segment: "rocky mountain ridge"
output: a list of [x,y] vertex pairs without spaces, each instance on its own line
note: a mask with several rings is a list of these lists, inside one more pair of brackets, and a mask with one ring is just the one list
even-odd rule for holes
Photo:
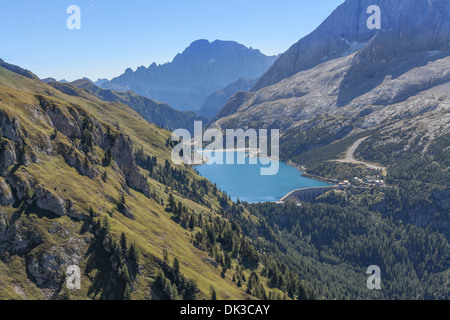
[[141,66],[134,71],[129,68],[121,75],[108,82],[97,83],[103,88],[124,91],[131,90],[138,94],[158,101],[165,102],[177,109],[185,111],[191,111],[200,109],[206,97],[214,92],[223,88],[241,78],[254,79],[260,77],[270,66],[276,60],[275,56],[270,57],[263,54],[258,50],[252,49],[232,41],[222,41],[218,40],[211,42],[204,40],[199,40],[194,42],[180,54],[175,57],[172,62],[161,65],[153,63],[148,68]]
[[[223,129],[250,128],[280,129],[280,155],[282,159],[289,160],[307,167],[319,162],[343,158],[347,150],[358,139],[367,137],[355,152],[357,160],[387,167],[410,161],[419,157],[438,162],[445,168],[446,164],[445,155],[449,149],[450,114],[450,2],[438,0],[388,1],[360,1],[348,0],[334,11],[317,30],[301,40],[279,58],[260,80],[252,92],[240,92],[231,97],[215,118],[211,126]],[[435,181],[427,187],[439,189],[426,202],[415,207],[409,203],[410,222],[422,225],[431,223],[449,235],[447,218],[437,221],[434,217],[434,212],[447,210],[443,196],[449,184]],[[365,12],[369,5],[378,5],[381,10],[381,30],[369,30],[365,24],[369,15]]]
[[200,115],[211,119],[215,117],[228,100],[232,96],[238,92],[245,92],[249,91],[254,87],[257,82],[257,79],[250,80],[242,78],[222,89],[213,93],[206,98],[199,112]]
[[[239,93],[232,97],[215,118],[215,125],[224,128],[250,127],[279,128],[284,135],[292,139],[297,134],[304,134],[325,126],[337,135],[328,143],[365,130],[383,130],[388,142],[390,133],[395,128],[411,129],[422,122],[426,138],[439,137],[449,130],[449,109],[447,93],[450,77],[450,22],[447,18],[450,11],[450,3],[438,0],[397,1],[358,1],[348,0],[342,5],[315,31],[301,40],[278,59],[272,68],[260,79],[253,92]],[[366,8],[370,4],[380,5],[382,16],[382,30],[370,30],[365,26]],[[355,52],[349,52],[351,45],[355,41],[361,44]],[[412,141],[419,136],[411,133],[404,140]],[[422,152],[426,152],[427,142],[422,138],[423,146]],[[369,139],[365,143],[386,143]],[[346,24],[338,24],[337,20],[344,20]],[[337,25],[334,29],[330,30],[329,25]]]
[[158,102],[151,99],[140,96],[130,91],[116,91],[107,89],[103,89],[97,86],[89,80],[81,79],[69,83],[53,82],[49,84],[59,90],[67,94],[76,96],[80,94],[76,88],[80,88],[85,90],[91,94],[102,100],[112,102],[119,102],[128,105],[134,110],[138,112],[148,121],[162,127],[173,131],[179,128],[185,128],[189,130],[193,130],[193,125],[194,121],[206,120],[193,112],[181,111],[174,109],[167,104]]
[[[372,58],[377,54],[385,58],[406,56],[411,53],[423,50],[445,50],[448,46],[450,33],[449,2],[444,0],[401,0],[397,1],[385,0],[347,0],[341,5],[313,32],[300,40],[284,53],[280,57],[274,64],[260,79],[253,91],[274,84],[299,72],[310,69],[324,62],[346,56],[366,46],[366,59],[372,53]],[[367,8],[374,5],[379,6],[381,13],[381,30],[367,28],[367,21],[370,16],[367,12]],[[366,66],[373,68],[378,68],[379,64],[374,64],[375,60],[367,60]],[[372,44],[368,46],[365,45],[372,40]]]

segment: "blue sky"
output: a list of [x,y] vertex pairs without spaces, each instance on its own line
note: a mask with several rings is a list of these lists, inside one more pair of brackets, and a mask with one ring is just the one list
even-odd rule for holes
[[[40,77],[73,80],[83,77],[88,77],[94,80],[98,78],[110,78],[120,75],[128,67],[135,69],[140,65],[149,66],[152,62],[161,63],[171,61],[176,54],[182,52],[189,44],[198,39],[219,40],[234,40],[247,46],[259,49],[265,54],[274,55],[285,51],[302,37],[314,30],[343,0],[161,0],[130,0],[126,1],[106,0],[39,0],[17,0],[13,1],[3,1],[0,12],[0,34],[2,41],[0,56],[3,60],[31,70]],[[65,12],[70,5],[78,5],[81,10],[81,30],[69,30],[66,26],[66,21],[70,15]]]

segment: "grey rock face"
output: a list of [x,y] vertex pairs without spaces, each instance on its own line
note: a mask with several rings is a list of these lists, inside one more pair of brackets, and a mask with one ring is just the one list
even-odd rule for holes
[[78,173],[93,179],[99,176],[97,166],[102,164],[101,155],[87,151],[82,139],[88,127],[92,147],[98,147],[105,150],[110,149],[113,161],[112,166],[123,175],[123,186],[125,190],[130,187],[140,191],[148,197],[152,196],[147,184],[135,162],[132,145],[130,139],[117,132],[115,137],[107,136],[104,125],[75,105],[62,105],[58,100],[40,95],[36,95],[36,104],[27,106],[27,111],[30,115],[29,120],[56,129],[58,134],[66,136],[70,141],[51,138],[41,133],[36,133],[40,136],[34,138],[38,143],[30,143],[24,140],[29,134],[21,127],[19,121],[11,119],[6,112],[0,112],[0,119],[2,134],[0,158],[0,205],[5,206],[11,205],[18,201],[23,201],[60,216],[68,216],[78,219],[83,219],[83,214],[72,209],[72,201],[57,193],[52,191],[44,185],[40,185],[25,168],[17,165],[28,166],[32,163],[42,161],[47,156],[62,156],[68,165],[76,169]]
[[51,246],[48,250],[34,254],[34,253],[27,256],[27,260],[26,267],[31,279],[35,282],[38,287],[59,291],[65,279],[63,277],[63,272],[68,266],[77,265],[82,259],[82,249],[84,245],[81,241],[73,240],[69,245],[61,246]]
[[[294,130],[307,132],[314,120],[323,117],[334,117],[359,118],[355,123],[359,129],[373,128],[392,119],[400,119],[394,126],[405,125],[407,118],[420,117],[430,130],[427,135],[434,136],[443,132],[440,127],[448,131],[448,102],[444,95],[450,79],[450,18],[450,2],[439,0],[387,1],[348,0],[342,5],[312,33],[301,40],[278,59],[274,65],[259,81],[254,92],[237,94],[231,98],[218,114],[214,125],[224,128],[279,128],[284,134]],[[380,5],[382,16],[382,30],[370,30],[366,27],[367,15],[366,10],[369,5]],[[313,123],[320,127],[321,119]]]
[[[359,48],[368,42],[379,33],[389,33],[389,40],[380,35],[376,45],[373,45],[371,50],[388,52],[392,56],[406,55],[414,51],[423,50],[443,50],[449,47],[450,13],[450,2],[445,0],[347,0],[332,13],[316,30],[295,44],[277,60],[274,64],[261,78],[253,90],[257,90],[276,83],[297,73],[314,67],[323,62],[353,53],[355,48]],[[368,17],[367,8],[372,5],[378,5],[381,10],[381,25],[382,31],[368,29],[366,25]],[[386,57],[385,53],[378,55]],[[397,33],[395,37],[391,33]]]
[[87,176],[92,179],[99,175],[98,171],[95,167],[90,165],[86,166],[84,160],[86,157],[81,154],[76,148],[68,146],[62,143],[58,144],[58,152],[63,156],[65,160],[68,165],[74,168],[81,174]]
[[199,113],[202,116],[209,118],[214,118],[216,115],[225,104],[231,96],[238,92],[244,92],[249,91],[253,88],[257,81],[257,79],[250,80],[241,78],[237,81],[231,84],[220,90],[215,92],[206,98]]
[[115,161],[122,172],[123,172],[126,179],[127,183],[130,187],[140,191],[149,198],[151,196],[150,191],[146,182],[144,178],[140,173],[138,168],[135,162],[132,148],[130,139],[120,135],[113,147],[111,148],[111,152]]
[[53,102],[45,98],[44,96],[39,95],[35,97],[39,100],[40,106],[45,113],[51,121],[51,126],[55,128],[60,132],[69,137],[74,136],[80,136],[82,132],[81,127],[81,118],[77,111],[73,109],[67,109],[67,112],[63,113],[60,106],[56,106]]
[[5,214],[0,209],[0,248],[2,245],[2,243],[4,243],[6,239],[6,236],[8,228],[8,224],[7,219]]
[[0,132],[3,137],[5,137],[14,142],[17,142],[19,137],[19,128],[20,124],[18,120],[13,118],[12,120],[4,111],[0,110]]
[[18,222],[10,223],[10,219],[0,208],[0,255],[4,254],[5,252],[9,252],[11,254],[24,254],[30,251],[37,246],[42,243],[42,239],[40,234],[30,226],[25,224],[21,224]]
[[34,200],[37,206],[38,207],[44,210],[50,211],[60,216],[67,215],[66,201],[62,197],[51,191],[42,186],[40,186],[36,188],[35,187]]
[[0,205],[5,206],[12,205],[14,202],[14,200],[12,192],[10,186],[9,186],[4,178],[0,177]]
[[2,147],[1,145],[2,151],[0,154],[0,174],[3,174],[7,168],[8,169],[11,166],[17,163],[18,159],[16,152],[15,144],[9,141],[3,141]]
[[[142,192],[149,197],[150,193],[148,187],[135,162],[132,148],[131,141],[120,134],[116,141],[111,141],[105,134],[101,124],[94,118],[84,114],[79,110],[74,107],[63,108],[54,106],[52,102],[48,101],[45,97],[37,96],[41,106],[51,120],[51,124],[59,131],[69,137],[80,137],[83,130],[83,117],[88,118],[92,126],[91,131],[92,139],[94,144],[105,150],[110,147],[112,155],[118,166],[122,171],[129,186]],[[90,165],[86,166],[86,156],[83,156],[81,144],[73,148],[61,143],[58,150],[63,156],[65,160],[71,167],[75,167],[78,172],[91,178],[97,177],[99,174],[97,169]]]

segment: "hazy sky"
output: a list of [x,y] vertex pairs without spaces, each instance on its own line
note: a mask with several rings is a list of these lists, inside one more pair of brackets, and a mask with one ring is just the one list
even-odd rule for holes
[[[0,58],[6,61],[31,70],[41,78],[50,77],[60,79],[74,80],[83,77],[88,77],[94,80],[98,78],[110,78],[120,75],[128,67],[134,69],[142,65],[148,67],[152,62],[161,63],[171,61],[176,54],[181,52],[192,42],[199,39],[216,40],[234,40],[247,46],[259,49],[268,56],[284,52],[293,44],[316,28],[343,0],[156,0],[130,0],[126,1],[106,0],[15,0],[2,2],[0,12],[0,29],[1,43]],[[78,5],[81,10],[81,30],[69,30],[65,24],[70,15],[65,12],[70,5]]]

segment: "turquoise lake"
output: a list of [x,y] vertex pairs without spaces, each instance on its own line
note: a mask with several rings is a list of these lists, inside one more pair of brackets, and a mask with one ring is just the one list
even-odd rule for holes
[[[225,153],[232,154],[235,158],[235,164],[203,164],[195,167],[202,176],[217,184],[218,188],[226,192],[235,202],[238,198],[249,203],[268,202],[277,201],[291,191],[296,189],[312,187],[327,186],[330,184],[301,176],[301,172],[283,162],[279,162],[279,169],[277,174],[264,176],[260,174],[260,167],[269,167],[270,165],[261,164],[259,160],[257,164],[250,164],[245,152],[227,151],[219,151],[215,153],[222,156],[225,162]],[[237,158],[245,158],[245,164],[237,164]]]

